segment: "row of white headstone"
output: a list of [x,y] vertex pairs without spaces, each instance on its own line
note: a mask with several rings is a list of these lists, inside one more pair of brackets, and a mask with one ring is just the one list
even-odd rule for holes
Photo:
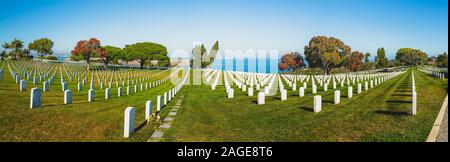
[[418,67],[418,70],[425,73],[433,76],[434,77],[444,80],[446,76],[446,73],[441,72],[433,70],[428,68]]
[[[26,62],[16,61],[11,63],[12,67],[8,62],[9,70],[10,68],[11,75],[18,85],[21,81],[20,76],[23,76],[27,78],[27,80],[31,80],[31,76],[34,71],[34,77],[32,78],[33,84],[37,84],[38,80],[41,81],[48,76],[49,73],[52,73],[53,69],[57,69],[55,64],[47,64],[40,62],[32,62],[30,63]],[[61,82],[62,87],[64,87],[64,82],[65,82],[63,74],[64,70],[70,81],[73,81],[71,75],[67,71],[66,64],[62,64],[63,68],[59,68],[60,72]],[[129,75],[136,75],[136,76],[140,75],[136,70],[131,74],[126,74],[122,77],[128,76],[128,80],[127,85],[130,85],[130,79],[133,85],[135,80]],[[140,83],[146,81],[154,75],[147,76],[146,78],[136,78],[136,83]],[[56,70],[54,72],[54,73],[47,82],[49,86],[52,83],[56,76]],[[122,87],[125,84],[121,75],[120,75],[115,77],[117,87],[119,87],[118,81],[118,77],[120,76],[120,80],[122,81]],[[97,79],[99,82],[100,88],[103,89],[103,84],[96,70]],[[93,83],[94,77],[94,72],[92,72],[92,76],[91,85],[90,89],[94,89]],[[19,90],[23,90],[26,85],[19,85]],[[85,85],[86,79],[82,79],[82,85]],[[18,73],[14,72],[13,68],[19,71]],[[81,90],[81,86],[79,84],[77,89]],[[112,85],[112,78],[111,76],[110,89]],[[108,78],[103,77],[106,83]],[[39,69],[43,65],[44,70]],[[33,68],[30,69],[31,64]],[[82,70],[86,71],[83,67]],[[165,71],[158,73],[161,74]],[[62,91],[67,89],[63,88]],[[35,75],[39,75],[38,77]]]
[[[37,88],[33,88],[31,91],[30,102],[30,107],[31,109],[40,107],[41,103],[42,89]],[[63,81],[62,86],[62,90],[64,93],[64,104],[72,104],[72,91],[67,88],[67,83]],[[150,88],[152,88],[152,83],[155,87],[162,84],[168,81],[170,76],[169,77],[165,77],[162,79],[155,81],[150,84]],[[88,102],[94,102],[95,100],[95,89],[89,89],[88,92]],[[111,88],[106,88],[105,91],[105,99],[107,100],[111,98],[111,94],[110,92]],[[22,80],[20,84],[20,89],[24,91],[26,90],[26,81]],[[48,82],[44,82],[44,92],[48,91],[49,90],[49,86]],[[122,87],[118,87],[118,97],[122,97]],[[130,87],[130,86],[127,86],[127,95],[131,94]],[[134,87],[134,91],[136,94],[137,90],[137,85],[135,85]],[[145,83],[146,91],[148,88],[149,83]],[[143,91],[143,84],[141,84],[141,89],[139,90]],[[78,88],[80,91],[80,84],[78,84]]]
[[[304,75],[291,75],[261,74],[237,72],[232,72],[224,71],[224,80],[228,98],[234,98],[234,90],[229,83],[227,78],[230,78],[237,87],[243,91],[247,91],[248,96],[253,96],[253,84],[257,81],[256,87],[257,91],[261,88],[263,93],[258,93],[258,104],[264,104],[264,97],[270,94],[270,92],[273,87],[273,83],[277,78],[282,101],[287,100],[287,91],[282,83],[282,77],[292,89],[292,91],[296,91],[297,88],[296,83],[298,79],[303,83],[303,87],[298,88],[300,97],[303,97],[307,88],[307,83],[311,78],[312,88],[312,93],[317,94],[317,86],[314,82],[318,82],[324,89],[324,91],[328,91],[328,84],[333,78],[333,89],[336,89],[336,79],[341,85],[342,88],[347,78],[348,93],[348,97],[352,99],[353,93],[353,87],[350,85],[355,84],[355,79],[358,83],[357,90],[358,95],[362,92],[362,86],[361,84],[364,80],[366,92],[369,88],[373,87],[401,73],[395,72],[388,74],[379,74],[353,75],[332,75],[326,76]],[[218,70],[207,69],[205,72],[206,81],[209,82],[215,75],[215,79],[210,88],[214,91],[221,76],[222,71]],[[339,103],[340,91],[335,91],[335,103]],[[260,87],[265,85],[268,80],[271,82],[266,87]]]
[[[164,93],[164,99],[163,101],[161,95],[158,95],[156,100],[157,102],[157,112],[159,112],[162,110],[163,106],[167,105],[178,93],[183,87],[186,83],[187,79],[189,76],[189,72],[190,70],[188,69],[183,80],[174,87],[168,91]],[[134,107],[129,107],[125,109],[124,114],[124,135],[123,133],[124,138],[129,138],[135,131],[135,118],[136,108]],[[150,121],[150,119],[152,111],[152,101],[151,100],[147,101],[146,100],[145,111],[145,118],[147,125]]]
[[[314,106],[313,105],[313,110],[316,114],[322,110],[322,97],[319,95],[315,95],[314,98],[313,102]],[[404,72],[395,72],[390,74],[383,76],[379,83],[381,84],[382,83]],[[340,102],[340,90],[335,90],[334,93],[334,104],[339,104]],[[260,105],[265,103],[265,97],[264,93],[260,92],[258,95],[258,104],[260,104]],[[350,85],[348,88],[348,98],[352,98],[353,94],[353,89]],[[281,100],[285,100],[287,99],[286,90],[282,90],[281,96]],[[299,96],[302,97],[304,96],[304,91],[305,87],[300,87],[299,90]],[[361,94],[361,83],[358,83],[358,94]],[[366,80],[365,85],[365,89],[367,92],[368,88],[368,83]],[[314,93],[315,85],[312,86],[313,90],[313,95]]]

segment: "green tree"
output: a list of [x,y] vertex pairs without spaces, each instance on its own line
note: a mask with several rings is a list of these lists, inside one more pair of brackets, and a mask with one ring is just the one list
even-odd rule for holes
[[118,60],[122,58],[124,54],[123,49],[119,48],[120,47],[108,46],[104,46],[103,48],[107,54],[108,55],[104,58],[102,58],[106,65],[109,61],[111,61],[116,64],[118,63]]
[[207,55],[203,55],[204,58],[202,60],[202,68],[205,68],[209,66],[214,62],[216,57],[219,50],[219,43],[220,42],[216,41]]
[[364,61],[365,63],[369,63],[371,61],[369,59],[371,55],[368,51],[365,55],[365,60]]
[[143,69],[146,62],[146,61],[150,60],[154,58],[157,60],[157,59],[162,57],[163,56],[167,56],[167,50],[165,46],[156,43],[150,42],[145,42],[141,43],[138,43],[130,45],[127,45],[124,49],[125,53],[127,53],[131,59],[139,61],[141,69]]
[[220,42],[216,41],[209,52],[208,54],[208,52],[203,44],[196,45],[192,50],[192,53],[190,63],[191,68],[205,68],[209,66],[214,62],[216,57],[219,50],[219,43]]
[[192,54],[190,62],[191,67],[194,68],[203,68],[203,62],[204,54],[205,56],[207,51],[203,44],[198,44],[200,45],[196,45],[192,50]]
[[316,68],[314,67],[322,68],[326,74],[330,74],[330,73],[333,68],[340,67],[345,63],[346,58],[351,52],[351,48],[345,44],[345,43],[338,39],[333,37],[320,36],[316,36],[312,38],[307,46],[305,46],[305,58],[311,67]]
[[428,57],[426,53],[421,51],[421,50],[409,48],[401,48],[397,51],[396,56],[396,58],[394,58],[405,65],[423,65],[427,63]]
[[448,68],[448,56],[446,52],[444,54],[438,55],[437,59],[436,60],[437,66],[443,68]]
[[50,55],[53,54],[52,47],[53,49],[54,42],[47,38],[41,38],[34,41],[28,45],[29,50],[35,51],[38,55],[41,59],[42,58],[46,55]]
[[377,52],[376,61],[376,67],[379,68],[386,68],[388,65],[388,60],[385,54],[385,51],[383,47],[379,48],[378,48]]

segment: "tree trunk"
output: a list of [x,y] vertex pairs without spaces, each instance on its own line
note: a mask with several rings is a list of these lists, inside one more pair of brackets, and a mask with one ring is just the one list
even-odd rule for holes
[[140,62],[140,68],[143,69],[144,68],[145,60],[146,59],[141,59]]
[[90,69],[90,59],[88,59],[86,60],[87,64],[87,71],[91,70]]
[[107,59],[102,60],[104,61],[104,65],[106,69],[107,68],[109,63],[109,60]]

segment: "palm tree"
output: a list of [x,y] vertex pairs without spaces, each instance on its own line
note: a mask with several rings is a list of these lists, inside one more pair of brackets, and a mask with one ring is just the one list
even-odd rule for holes
[[10,49],[11,47],[14,53],[14,57],[16,60],[21,57],[22,51],[23,53],[22,49],[24,45],[23,46],[23,41],[22,41],[18,39],[14,39],[10,44]]
[[4,59],[8,56],[7,55],[6,51],[10,48],[10,44],[6,42],[1,46],[4,48],[4,49],[1,54],[2,59]]

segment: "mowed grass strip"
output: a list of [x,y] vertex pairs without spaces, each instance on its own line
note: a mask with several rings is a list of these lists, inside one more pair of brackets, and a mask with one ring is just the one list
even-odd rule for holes
[[[30,92],[31,88],[36,87],[42,88],[42,81],[37,85],[33,85],[31,81],[27,81],[27,92],[19,92],[19,85],[15,83],[10,74],[6,64],[3,78],[0,82],[0,141],[146,141],[154,130],[155,125],[145,126],[129,139],[123,138],[123,129],[124,111],[127,107],[132,106],[136,107],[136,127],[140,125],[144,120],[145,102],[152,99],[153,105],[153,111],[156,111],[156,96],[162,94],[175,86],[169,81],[161,85],[143,92],[131,93],[128,97],[126,94],[126,88],[122,86],[122,97],[117,97],[117,89],[114,82],[111,92],[112,99],[108,100],[104,99],[105,88],[101,91],[96,80],[95,95],[96,97],[95,102],[87,103],[87,92],[89,88],[88,81],[81,92],[77,91],[76,86],[77,82],[75,80],[67,86],[73,93],[73,100],[74,104],[68,105],[63,105],[63,93],[61,89],[59,70],[54,81],[50,87],[50,92],[43,92],[42,99],[42,107],[34,110],[29,108]],[[150,80],[158,80],[170,73],[165,72]],[[168,114],[168,109],[163,108],[162,113],[163,117]],[[160,73],[160,71],[155,71],[155,73]],[[171,103],[168,106],[175,104]]]
[[[333,91],[330,87],[328,92],[323,92],[323,88],[318,88],[318,94],[323,96],[323,111],[317,114],[312,112],[313,102],[313,96],[308,89],[306,96],[302,98],[295,96],[296,92],[289,91],[288,101],[279,101],[279,92],[276,96],[266,97],[266,105],[259,105],[255,103],[257,96],[249,97],[243,92],[238,91],[235,86],[235,98],[227,99],[224,86],[219,86],[216,91],[210,90],[210,86],[186,86],[183,90],[185,97],[172,127],[165,134],[163,141],[425,141],[446,94],[447,82],[443,81],[424,74],[413,68],[404,73],[360,94],[356,94],[356,84],[354,87],[354,94],[352,99],[346,99],[347,93],[346,87],[341,88],[341,102],[338,106],[333,104]],[[411,74],[414,70],[416,81],[416,90],[418,94],[418,116],[408,115],[411,105]]]

